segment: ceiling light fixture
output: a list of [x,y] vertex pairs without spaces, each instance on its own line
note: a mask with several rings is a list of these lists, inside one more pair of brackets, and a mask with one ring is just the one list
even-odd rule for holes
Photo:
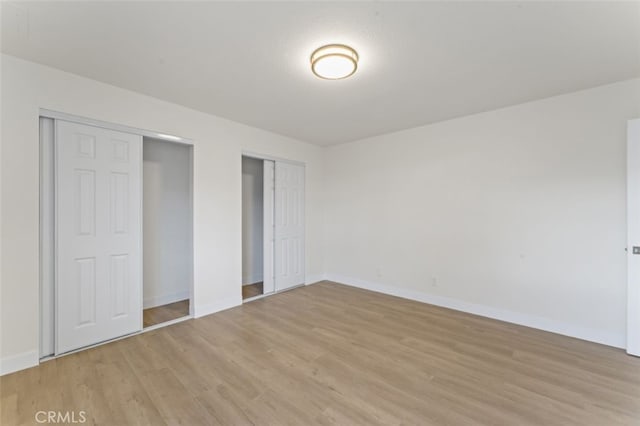
[[359,57],[356,51],[352,48],[348,46],[340,44],[331,44],[320,47],[311,54],[311,68],[313,73],[318,77],[324,79],[334,80],[346,78],[354,74],[357,69]]

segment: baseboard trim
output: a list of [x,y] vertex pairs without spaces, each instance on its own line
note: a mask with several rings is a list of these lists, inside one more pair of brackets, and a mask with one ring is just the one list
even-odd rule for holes
[[305,285],[311,285],[325,280],[326,278],[324,274],[315,274],[317,275],[312,275],[306,276],[305,281]]
[[613,334],[531,315],[467,302],[460,300],[387,285],[334,274],[327,274],[326,279],[338,283],[398,297],[434,305],[515,324],[550,332],[623,349],[626,347],[626,336],[622,334]]
[[8,374],[21,370],[36,366],[39,364],[39,356],[38,351],[28,351],[22,353],[5,357],[0,359],[0,376]]
[[242,276],[242,285],[250,285],[255,283],[262,282],[264,281],[263,275],[259,274],[255,274],[257,275],[246,276]]
[[237,297],[228,298],[217,301],[216,303],[204,305],[194,305],[194,318],[199,318],[208,315],[212,314],[242,305],[242,299],[240,295]]
[[164,305],[184,300],[190,298],[190,292],[188,290],[184,291],[162,295],[146,298],[143,301],[143,309],[146,309]]

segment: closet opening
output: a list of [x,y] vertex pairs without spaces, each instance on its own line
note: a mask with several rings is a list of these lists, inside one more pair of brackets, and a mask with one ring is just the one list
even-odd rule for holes
[[191,186],[192,166],[192,146],[148,137],[143,137],[143,328],[189,316],[191,308],[191,287],[193,258],[192,249],[192,190]]
[[273,292],[273,192],[274,188],[273,181],[273,161],[243,156],[242,161],[242,299],[248,300]]
[[305,284],[305,245],[304,241],[305,215],[305,167],[303,163],[288,160],[271,158],[245,153],[242,158],[242,297],[245,302],[290,289]]

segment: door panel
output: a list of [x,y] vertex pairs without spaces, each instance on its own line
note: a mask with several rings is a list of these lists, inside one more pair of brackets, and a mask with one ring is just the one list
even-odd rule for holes
[[276,162],[275,170],[276,204],[276,219],[275,236],[276,256],[275,287],[277,292],[304,283],[304,166],[280,162]]
[[55,162],[56,196],[56,354],[65,352],[141,330],[142,326],[141,231],[141,161],[142,137],[100,128],[62,121],[56,121]]
[[275,173],[275,161],[265,160],[263,162],[263,294],[273,293],[275,289],[274,278],[274,253],[275,249],[274,244],[275,218],[274,213],[275,183],[274,179]]
[[640,357],[640,119],[628,121],[627,169],[627,238],[627,262],[628,268],[627,281],[627,304],[627,353]]

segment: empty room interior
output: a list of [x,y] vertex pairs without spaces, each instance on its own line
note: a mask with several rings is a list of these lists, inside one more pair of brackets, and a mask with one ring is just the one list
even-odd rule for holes
[[220,1],[1,1],[0,6],[0,424],[191,425],[640,425],[640,2],[578,1],[272,2]]

